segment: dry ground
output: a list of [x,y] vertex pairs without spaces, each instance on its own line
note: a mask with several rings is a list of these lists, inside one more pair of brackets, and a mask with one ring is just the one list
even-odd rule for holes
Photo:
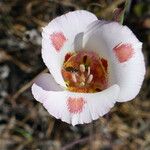
[[150,150],[150,112],[149,114],[150,106],[150,56],[150,18],[150,9],[148,5],[148,0],[133,0],[126,14],[124,24],[128,25],[143,43],[143,50],[146,62],[147,72],[143,86],[139,95],[132,101],[125,103],[119,103],[113,108],[109,114],[90,124],[86,125],[81,125],[73,127],[51,117],[43,107],[42,105],[34,100],[31,94],[30,87],[35,77],[46,68],[42,61],[40,52],[41,50],[41,27],[47,24],[49,21],[57,16],[69,11],[79,9],[86,9],[91,11],[101,18],[110,19],[113,9],[122,1],[114,0],[79,0],[0,0],[0,150],[57,150],[61,149],[66,150],[129,150]]

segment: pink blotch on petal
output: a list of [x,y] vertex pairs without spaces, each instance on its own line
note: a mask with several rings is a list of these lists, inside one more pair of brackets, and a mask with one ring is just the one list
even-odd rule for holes
[[126,62],[127,61],[131,58],[132,58],[134,52],[133,51],[132,45],[128,43],[124,44],[121,43],[119,44],[113,48],[114,51],[116,56],[118,59],[120,63]]
[[50,38],[54,47],[55,47],[56,51],[59,52],[63,46],[67,39],[66,38],[62,32],[55,32],[57,33],[52,33],[54,34],[50,35]]
[[69,97],[67,101],[67,104],[69,112],[73,114],[81,113],[83,109],[83,107],[86,102],[82,97],[78,98],[73,98]]

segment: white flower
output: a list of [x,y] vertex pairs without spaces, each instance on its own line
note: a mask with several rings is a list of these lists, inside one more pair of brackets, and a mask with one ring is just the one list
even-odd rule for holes
[[102,20],[98,20],[96,16],[88,11],[80,10],[71,12],[56,18],[50,22],[47,26],[43,28],[42,37],[42,57],[51,74],[46,73],[39,76],[35,81],[32,87],[32,92],[36,100],[42,103],[49,113],[56,118],[73,125],[87,123],[97,119],[107,113],[114,106],[115,102],[123,102],[131,100],[139,93],[145,74],[145,65],[143,55],[141,50],[142,44],[127,26],[123,26],[116,22],[110,22]]

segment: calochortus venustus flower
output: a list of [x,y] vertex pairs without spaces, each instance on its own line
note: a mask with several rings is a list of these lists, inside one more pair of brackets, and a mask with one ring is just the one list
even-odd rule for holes
[[32,92],[36,100],[42,103],[49,113],[56,118],[73,125],[87,123],[97,119],[105,114],[113,107],[116,102],[123,102],[131,100],[139,93],[145,74],[145,65],[143,55],[141,50],[142,44],[127,26],[123,26],[116,22],[110,22],[102,20],[98,20],[96,16],[88,11],[80,10],[71,12],[56,18],[50,22],[47,26],[43,28],[42,37],[42,57],[45,64],[48,68],[51,74],[47,73],[40,75],[35,81],[32,87]]

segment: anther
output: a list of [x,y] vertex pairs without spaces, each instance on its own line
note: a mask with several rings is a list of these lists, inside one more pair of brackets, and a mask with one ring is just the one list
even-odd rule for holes
[[88,67],[87,77],[88,76],[90,75],[90,67]]
[[85,65],[84,64],[80,64],[80,70],[81,72],[85,72]]
[[73,82],[75,82],[76,84],[77,80],[76,76],[73,72],[72,74],[72,78]]
[[91,83],[92,79],[93,81],[93,76],[94,75],[90,74],[87,81],[88,84]]

